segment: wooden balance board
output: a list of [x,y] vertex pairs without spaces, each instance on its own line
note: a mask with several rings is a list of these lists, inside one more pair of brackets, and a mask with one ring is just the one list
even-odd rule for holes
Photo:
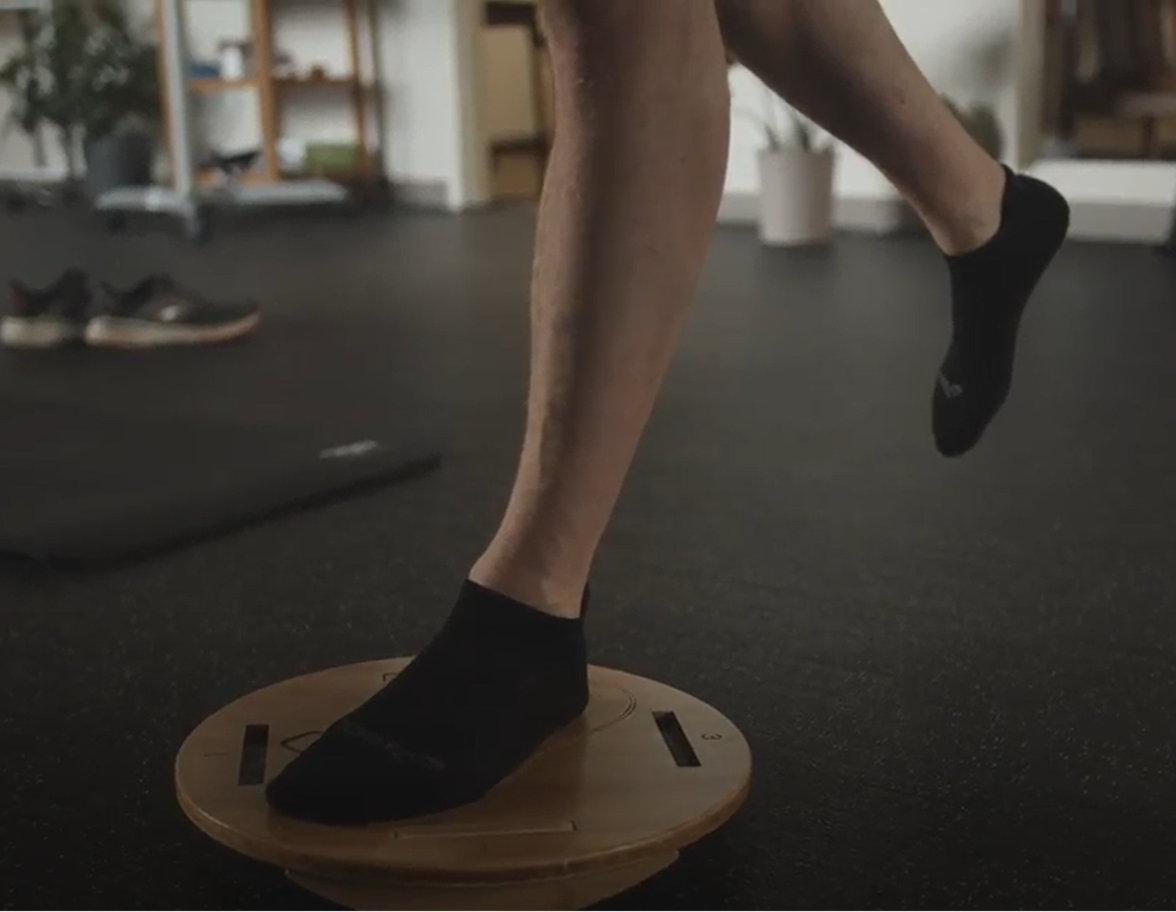
[[264,785],[336,719],[362,702],[409,663],[406,658],[338,667],[277,683],[237,700],[203,722],[183,743],[174,770],[179,801],[188,818],[208,836],[247,856],[282,867],[294,882],[330,901],[355,909],[581,909],[628,889],[672,864],[681,849],[719,827],[735,813],[749,792],[751,753],[740,731],[716,709],[672,687],[622,672],[595,667],[590,668],[591,703],[582,719],[550,740],[527,764],[478,803],[440,814],[385,825],[336,827],[304,823],[274,813],[264,801]]

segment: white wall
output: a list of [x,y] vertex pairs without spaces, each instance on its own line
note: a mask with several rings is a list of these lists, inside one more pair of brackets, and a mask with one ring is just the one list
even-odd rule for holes
[[[398,181],[443,183],[446,203],[457,209],[480,201],[485,189],[484,119],[495,117],[480,104],[477,80],[482,67],[478,0],[378,0],[380,36],[377,61],[384,90],[383,133],[386,174]],[[899,34],[935,86],[963,103],[984,102],[995,105],[1005,130],[1010,156],[1027,136],[1020,81],[1031,79],[1036,53],[1026,56],[1027,73],[1021,71],[1024,8],[1039,9],[1041,0],[881,0]],[[1076,201],[1154,203],[1176,199],[1176,164],[1139,162],[1100,163],[1059,161],[1039,163],[1032,168]],[[279,44],[330,63],[343,61],[342,30],[331,20],[335,4],[322,0],[281,0],[277,38]],[[245,34],[246,0],[184,0],[190,16],[190,39],[196,51],[212,49],[220,38]],[[327,101],[328,96],[309,94],[287,106],[287,130],[294,135],[328,139],[349,135],[348,106]],[[224,97],[207,102],[203,123],[222,145],[249,144],[257,140],[248,97]],[[756,192],[755,152],[760,143],[754,126],[737,114],[733,122],[727,191],[746,194]],[[887,199],[894,191],[870,164],[846,150],[839,161],[837,191],[841,197]],[[19,174],[32,166],[31,146],[16,130],[0,134],[0,175]],[[759,109],[762,102],[753,77],[736,70],[731,83],[736,106]],[[0,59],[16,45],[12,18],[0,14]],[[9,102],[0,92],[0,120],[7,117]],[[54,144],[49,142],[51,163],[62,164]],[[153,0],[134,0],[150,10]]]
[[[468,46],[470,16],[479,6],[471,0],[378,0],[377,68],[383,90],[383,139],[385,172],[396,181],[443,184],[447,204],[457,209],[478,201],[482,191],[477,163],[467,154],[466,131],[476,130],[475,114],[462,87],[474,62],[460,48]],[[338,3],[333,0],[283,0],[276,4],[275,46],[292,52],[300,62],[318,62],[340,72],[346,63],[346,39]],[[324,88],[289,93],[283,107],[283,134],[326,141],[354,137],[348,97]],[[236,91],[197,99],[197,134],[225,149],[248,147],[258,143],[256,100],[250,92]],[[219,41],[248,36],[248,0],[183,0],[187,13],[189,48],[196,57],[213,54]],[[31,145],[17,130],[0,136],[0,173],[13,176],[32,167]],[[16,46],[14,20],[0,18],[0,59]],[[10,103],[0,92],[0,118],[6,118]],[[62,158],[51,142],[51,164],[60,166]],[[134,0],[142,9],[153,10],[153,0]],[[365,64],[370,40],[362,41]]]
[[[992,104],[1004,129],[1006,157],[1013,164],[1026,166],[1017,153],[1033,128],[1024,99],[1033,99],[1038,51],[1026,33],[1025,18],[1041,12],[1041,0],[881,0],[901,39],[933,85],[959,102]],[[1176,163],[1044,161],[1032,165],[1029,170],[1050,181],[1074,202],[1169,203],[1176,198]],[[760,143],[755,127],[737,113],[733,122],[726,192],[741,195],[758,191],[754,157]],[[850,150],[842,150],[838,161],[837,192],[840,197],[860,199],[893,199],[895,190],[875,168]],[[735,106],[762,110],[761,86],[750,74],[738,69],[732,74],[732,93]]]
[[386,170],[393,179],[416,182],[439,181],[445,183],[447,204],[456,209],[478,202],[484,189],[478,186],[477,163],[470,158],[467,145],[477,142],[476,112],[470,105],[469,71],[478,65],[469,55],[475,21],[470,18],[480,5],[466,0],[383,0],[381,7],[381,65],[385,82],[387,124],[385,134]]

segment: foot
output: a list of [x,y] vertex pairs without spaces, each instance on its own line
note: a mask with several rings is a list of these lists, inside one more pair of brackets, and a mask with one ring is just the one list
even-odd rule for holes
[[476,801],[528,760],[550,736],[579,717],[588,703],[587,664],[582,620],[552,617],[467,580],[450,617],[438,635],[405,670],[360,707],[338,721],[267,786],[267,801],[279,813],[320,824],[361,825],[436,813]]
[[933,400],[933,430],[937,448],[943,456],[958,456],[972,450],[1007,399],[1011,385],[1017,336],[1023,311],[1035,287],[1064,240],[1069,226],[1069,206],[1063,197],[1048,184],[1007,170],[1000,225],[993,239],[971,252],[947,257],[951,280],[953,330],[951,343],[938,374]]
[[0,320],[0,340],[6,346],[14,348],[43,349],[80,342],[83,338],[88,319],[91,296],[88,278],[80,269],[69,269],[50,285],[42,288],[33,288],[18,281],[11,282],[11,311]]
[[253,332],[259,324],[260,316],[256,304],[249,302],[214,302],[191,290],[183,288],[168,276],[160,275],[147,277],[129,290],[119,290],[105,283],[101,284],[102,300],[99,311],[85,328],[86,342],[93,346],[112,348],[139,348],[180,345],[205,345],[232,340]]

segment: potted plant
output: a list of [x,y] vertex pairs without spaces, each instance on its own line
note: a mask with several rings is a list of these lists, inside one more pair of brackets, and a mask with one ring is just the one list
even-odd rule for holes
[[770,246],[795,246],[828,243],[833,235],[834,164],[835,160],[833,145],[812,123],[790,107],[781,115],[782,105],[765,85],[763,89],[763,116],[752,115],[762,130],[764,143],[758,154],[760,185],[759,235],[763,243]]
[[156,46],[138,35],[121,3],[116,0],[101,0],[92,6],[93,26],[87,36],[78,73],[78,92],[81,108],[78,124],[85,156],[87,189],[92,197],[119,186],[142,186],[151,182],[155,151],[154,136],[160,113],[160,92]]
[[[4,126],[5,134],[14,127],[20,129],[30,140],[34,167],[39,171],[47,165],[43,132],[45,124],[45,108],[41,83],[32,70],[24,64],[30,54],[38,33],[36,18],[30,11],[21,11],[17,16],[20,49],[0,68],[0,81],[8,90],[10,108]],[[55,201],[55,195],[42,185],[35,190],[18,182],[6,183],[3,196],[6,207],[16,211],[32,200],[48,204]]]
[[40,32],[37,15],[30,11],[23,11],[18,16],[20,48],[0,69],[0,82],[10,91],[10,108],[7,127],[16,126],[28,136],[33,147],[34,164],[39,168],[45,167],[45,153],[41,130],[45,124],[46,111],[42,80],[38,78],[36,68],[28,65]]
[[51,125],[58,134],[71,184],[79,179],[78,149],[85,155],[87,191],[93,196],[115,187],[149,183],[154,152],[151,132],[159,112],[158,73],[154,46],[137,35],[122,3],[117,0],[59,0],[45,14],[24,13],[21,46],[0,68],[0,84],[9,88],[16,99],[11,119],[32,137],[38,135],[42,125]]

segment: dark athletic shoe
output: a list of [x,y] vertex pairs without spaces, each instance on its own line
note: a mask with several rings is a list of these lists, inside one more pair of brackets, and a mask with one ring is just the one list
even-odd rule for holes
[[83,339],[89,317],[91,293],[87,276],[80,269],[69,269],[50,285],[37,289],[14,280],[10,283],[11,309],[0,321],[0,342],[11,348],[46,349],[79,342]]
[[211,344],[235,339],[254,331],[261,320],[257,305],[251,302],[212,302],[196,292],[181,286],[165,274],[147,277],[129,290],[123,291],[102,283],[102,304],[85,329],[85,339],[91,346],[125,348]]

